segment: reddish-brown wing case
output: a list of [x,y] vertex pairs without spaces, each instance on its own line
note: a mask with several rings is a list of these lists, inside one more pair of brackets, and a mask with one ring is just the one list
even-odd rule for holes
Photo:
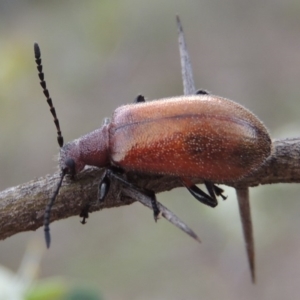
[[201,178],[212,181],[228,181],[238,179],[260,166],[271,153],[271,141],[267,129],[257,117],[245,108],[234,102],[217,96],[207,95],[184,96],[122,106],[115,110],[109,129],[109,142],[110,156],[112,163],[126,170],[131,170],[149,173],[174,175],[182,177],[190,177]]

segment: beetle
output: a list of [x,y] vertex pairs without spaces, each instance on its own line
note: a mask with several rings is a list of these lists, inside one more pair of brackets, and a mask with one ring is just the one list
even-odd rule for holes
[[[262,122],[250,111],[237,103],[219,96],[212,95],[203,90],[198,91],[196,95],[182,96],[155,100],[146,102],[144,97],[139,94],[134,103],[122,106],[116,109],[113,114],[111,120],[106,120],[102,127],[98,129],[64,145],[63,138],[57,116],[45,82],[39,45],[35,42],[34,51],[40,82],[53,116],[57,131],[57,138],[60,149],[59,165],[61,170],[60,180],[54,193],[45,209],[44,220],[44,229],[47,249],[50,245],[50,230],[49,226],[51,209],[57,196],[64,177],[68,174],[72,177],[81,172],[86,165],[94,166],[105,169],[99,184],[98,202],[103,202],[109,190],[112,177],[122,183],[150,196],[155,220],[160,213],[154,192],[140,188],[129,182],[120,175],[120,171],[125,172],[132,171],[153,174],[173,175],[180,178],[181,182],[197,200],[211,207],[218,205],[217,196],[226,199],[221,188],[217,187],[213,182],[230,182],[237,181],[249,174],[262,165],[271,154],[272,143],[268,131]],[[203,179],[209,194],[204,192],[191,181],[196,178]],[[81,215],[84,223],[88,213],[84,209]]]

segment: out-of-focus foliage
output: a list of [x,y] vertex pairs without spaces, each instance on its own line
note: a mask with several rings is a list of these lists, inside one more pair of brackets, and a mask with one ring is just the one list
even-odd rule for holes
[[[182,88],[175,22],[175,15],[179,14],[182,21],[198,87],[239,102],[257,114],[266,124],[274,138],[299,136],[300,56],[300,4],[296,1],[194,0],[180,1],[162,0],[146,1],[129,0],[117,1],[28,1],[9,0],[0,3],[0,189],[16,185],[55,171],[57,162],[52,160],[58,151],[54,125],[38,81],[33,55],[34,40],[40,44],[47,83],[57,111],[65,140],[71,140],[100,126],[104,117],[110,116],[116,107],[131,102],[140,92],[150,99],[182,94]],[[269,299],[294,299],[300,294],[300,238],[297,230],[300,226],[299,185],[286,185],[261,186],[251,190],[257,258],[257,285],[251,285],[234,191],[225,187],[228,199],[214,209],[199,204],[182,188],[157,197],[190,225],[199,235],[203,243],[199,245],[162,220],[155,224],[150,211],[138,204],[91,214],[87,225],[81,226],[77,217],[51,224],[53,240],[51,248],[44,256],[41,266],[41,278],[60,276],[75,280],[84,286],[88,284],[95,285],[104,295],[105,299]],[[33,236],[43,240],[43,230],[19,234],[0,243],[0,263],[16,273],[29,239]]]
[[85,287],[81,284],[72,283],[65,278],[59,276],[43,279],[42,281],[38,280],[38,276],[40,267],[40,263],[43,253],[45,252],[40,240],[31,240],[28,245],[27,249],[17,272],[14,273],[3,266],[0,266],[0,299],[3,300],[75,300],[79,299],[92,300],[101,300],[103,299],[97,291],[92,287]]

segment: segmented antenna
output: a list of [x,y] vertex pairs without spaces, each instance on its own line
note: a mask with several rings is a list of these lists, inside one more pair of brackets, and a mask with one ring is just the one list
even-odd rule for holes
[[57,118],[55,109],[52,102],[49,92],[46,86],[46,83],[44,79],[43,66],[42,67],[41,52],[38,43],[34,43],[34,49],[35,61],[37,65],[38,75],[40,80],[40,84],[43,90],[43,92],[47,100],[47,102],[50,108],[50,111],[54,119],[54,121],[57,131],[57,140],[60,147],[62,147],[64,143],[63,138],[60,127],[58,118]]
[[47,249],[48,247],[49,249],[51,241],[50,230],[49,223],[50,225],[50,220],[51,210],[59,191],[62,184],[63,179],[66,174],[66,170],[63,170],[60,176],[60,180],[54,193],[46,207],[44,215],[44,232]]
[[[42,88],[48,104],[50,108],[50,111],[54,119],[54,121],[57,131],[57,140],[60,147],[62,147],[64,143],[62,134],[60,128],[59,121],[56,115],[56,112],[54,107],[48,90],[45,83],[44,76],[40,49],[38,44],[34,42],[34,50],[35,60],[37,65],[38,75],[40,80],[40,84]],[[50,234],[50,230],[49,225],[50,221],[51,209],[54,203],[62,184],[63,179],[67,172],[67,169],[63,169],[61,172],[60,179],[55,191],[45,209],[44,218],[44,231],[47,249],[48,247],[49,249],[51,240]]]

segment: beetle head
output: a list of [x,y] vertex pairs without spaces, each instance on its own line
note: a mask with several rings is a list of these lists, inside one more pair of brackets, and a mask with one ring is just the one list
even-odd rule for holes
[[59,161],[60,169],[64,172],[72,177],[73,177],[78,173],[84,168],[85,164],[80,158],[80,150],[78,140],[75,140],[63,146],[60,150],[60,156]]

